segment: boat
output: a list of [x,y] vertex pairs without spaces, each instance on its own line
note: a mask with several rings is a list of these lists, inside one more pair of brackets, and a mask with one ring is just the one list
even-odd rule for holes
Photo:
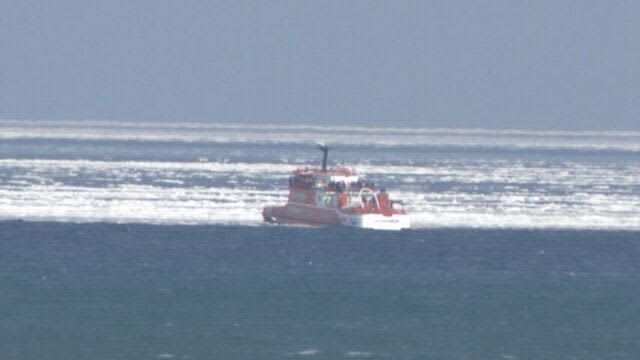
[[263,209],[263,218],[267,223],[319,226],[338,225],[381,230],[401,230],[410,228],[410,216],[404,208],[403,202],[398,200],[391,200],[385,189],[363,179],[352,169],[344,167],[327,168],[328,146],[320,144],[319,149],[323,152],[322,167],[318,168],[312,168],[306,167],[295,170],[289,180],[289,193],[287,203],[282,206],[268,206]]

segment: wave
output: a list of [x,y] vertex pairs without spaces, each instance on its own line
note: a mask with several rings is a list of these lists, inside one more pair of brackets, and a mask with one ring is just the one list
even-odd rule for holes
[[[574,190],[579,187],[602,188],[610,192],[612,187],[632,188],[637,185],[637,180],[640,173],[640,164],[630,164],[623,166],[612,164],[591,165],[568,161],[550,164],[544,162],[524,163],[518,161],[508,162],[502,160],[484,161],[439,161],[428,166],[352,164],[344,164],[366,177],[371,177],[400,186],[410,186],[417,183],[426,186],[437,183],[479,184],[483,183],[536,185],[551,189],[555,186],[561,186],[566,190]],[[266,185],[278,179],[285,179],[301,165],[265,162],[256,163],[240,162],[179,162],[157,161],[113,161],[50,159],[0,159],[0,168],[7,174],[13,172],[12,177],[43,175],[43,179],[36,177],[41,182],[55,176],[66,176],[72,178],[82,174],[84,181],[89,181],[93,178],[112,179],[117,183],[126,182],[128,178],[148,177],[152,181],[163,181],[183,179],[193,176],[202,177],[211,180],[220,175],[237,176],[257,178]]]
[[[44,220],[86,222],[131,222],[177,224],[229,224],[262,225],[261,211],[264,205],[283,204],[287,199],[286,179],[295,166],[287,164],[259,163],[180,162],[0,159],[0,219]],[[617,229],[640,230],[640,198],[637,181],[640,170],[636,165],[620,166],[590,165],[568,162],[557,164],[526,164],[500,161],[450,162],[444,161],[428,166],[363,165],[358,167],[367,177],[389,186],[392,197],[405,200],[415,228],[451,227]]]
[[[34,185],[18,191],[5,188],[0,189],[0,219],[44,220],[51,221],[171,224],[191,224],[262,225],[261,213],[263,206],[285,203],[287,191],[243,189],[205,188],[180,189],[141,185],[125,185],[112,188]],[[575,205],[564,201],[554,203],[552,198],[546,205],[530,206],[517,195],[501,196],[497,203],[489,198],[480,200],[458,195],[434,196],[419,199],[419,194],[402,192],[393,194],[407,200],[407,207],[411,214],[413,228],[471,227],[476,228],[552,228],[640,230],[640,220],[637,213],[629,211],[634,205],[619,198],[602,199],[592,204]]]
[[0,126],[11,126],[37,128],[54,128],[62,126],[78,128],[124,128],[159,129],[226,129],[249,130],[287,130],[333,132],[351,131],[374,133],[409,134],[421,133],[428,134],[448,134],[452,133],[467,134],[540,136],[556,136],[579,137],[585,136],[624,137],[640,137],[640,131],[594,131],[586,130],[580,131],[558,130],[493,129],[474,128],[470,129],[448,128],[419,128],[356,126],[335,125],[331,126],[305,125],[281,124],[253,124],[231,123],[208,123],[186,122],[175,123],[157,122],[138,122],[95,120],[44,120],[22,119],[0,119]]
[[636,131],[550,131],[467,129],[388,128],[343,126],[277,125],[254,125],[214,123],[144,123],[104,121],[46,121],[24,120],[0,120],[0,139],[47,139],[89,141],[131,141],[180,142],[300,144],[320,142],[344,145],[406,146],[457,147],[509,149],[574,150],[640,152],[640,132]]

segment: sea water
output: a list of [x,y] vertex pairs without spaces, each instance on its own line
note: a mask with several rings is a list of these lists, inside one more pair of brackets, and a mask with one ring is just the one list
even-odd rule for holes
[[[0,359],[494,359],[630,359],[640,354],[640,134],[632,132],[597,133],[449,130],[251,126],[215,124],[140,124],[109,122],[32,122],[0,120],[0,323]],[[330,144],[330,164],[354,167],[369,180],[387,187],[392,197],[402,199],[412,215],[412,231],[385,232],[340,228],[315,229],[262,225],[261,207],[286,202],[288,173],[301,166],[318,164],[320,157],[313,142]]]

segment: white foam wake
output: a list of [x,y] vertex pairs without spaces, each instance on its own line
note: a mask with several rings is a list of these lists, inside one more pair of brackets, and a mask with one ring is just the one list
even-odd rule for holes
[[178,224],[233,224],[254,225],[262,222],[261,212],[263,204],[279,203],[287,199],[284,191],[265,191],[236,189],[187,189],[165,188],[142,185],[123,185],[111,188],[85,187],[50,185],[32,185],[18,190],[4,188],[0,189],[0,219],[43,220],[86,222],[109,222],[124,223],[128,222]]
[[[286,178],[295,166],[270,163],[241,163],[119,162],[76,160],[32,160],[4,159],[0,162],[0,218],[30,220],[132,222],[178,224],[231,224],[260,225],[262,206],[285,203],[287,197]],[[359,168],[371,178],[388,185],[392,196],[405,201],[415,227],[556,228],[598,229],[640,229],[640,195],[637,190],[640,170],[637,166],[615,166],[573,163],[547,164],[527,164],[499,161],[439,162],[429,166],[398,166],[366,165]]]

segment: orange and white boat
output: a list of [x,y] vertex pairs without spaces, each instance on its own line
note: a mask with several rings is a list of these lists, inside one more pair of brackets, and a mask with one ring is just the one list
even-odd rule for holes
[[322,168],[302,168],[295,171],[289,179],[289,194],[287,203],[282,206],[269,206],[264,208],[263,213],[264,220],[271,223],[299,224],[315,226],[332,225],[342,225],[363,228],[386,230],[398,230],[410,228],[410,217],[404,208],[402,202],[390,199],[384,188],[378,188],[373,184],[361,179],[354,170],[342,167],[327,168],[328,146],[319,146],[323,153]]

